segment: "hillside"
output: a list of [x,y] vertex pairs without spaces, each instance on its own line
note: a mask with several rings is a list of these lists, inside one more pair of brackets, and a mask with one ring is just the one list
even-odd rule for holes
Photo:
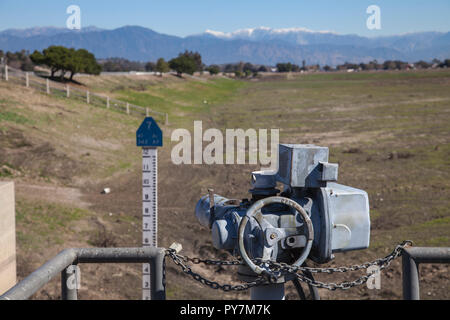
[[[76,79],[93,92],[106,93],[123,100],[170,114],[170,126],[163,126],[166,139],[159,158],[159,241],[161,246],[168,246],[175,241],[182,243],[186,255],[216,258],[230,258],[212,247],[209,231],[195,220],[194,208],[197,201],[211,187],[224,196],[241,199],[248,196],[250,172],[256,168],[248,166],[174,166],[170,160],[171,144],[169,140],[171,130],[178,128],[192,129],[194,120],[203,120],[204,127],[227,128],[281,128],[281,143],[312,143],[330,147],[331,160],[340,163],[340,182],[366,190],[370,197],[372,226],[371,247],[367,250],[340,254],[330,265],[336,266],[360,263],[386,255],[400,240],[411,239],[419,246],[449,246],[450,171],[449,166],[450,71],[400,72],[287,76],[281,75],[262,77],[252,82],[205,78],[201,80],[171,77],[134,76],[80,77]],[[138,246],[141,240],[140,151],[135,145],[135,131],[143,119],[73,101],[47,95],[0,80],[0,179],[15,180],[17,188],[17,229],[19,278],[23,277],[64,248],[91,246]],[[140,266],[83,266],[80,299],[140,299]],[[182,274],[181,270],[168,262],[168,299],[198,299],[247,298],[246,294],[224,293],[203,287]],[[363,287],[344,292],[320,292],[325,299],[397,299],[401,297],[401,264],[397,260],[382,278],[382,291],[375,292]],[[424,266],[422,270],[422,298],[450,299],[446,283],[449,279],[447,266]],[[236,278],[220,268],[194,268],[218,281],[228,283]],[[59,283],[55,281],[35,296],[39,299],[59,298]],[[343,281],[356,275],[318,276],[321,281]],[[110,195],[100,194],[105,186],[113,189]],[[297,298],[290,287],[288,298]]]

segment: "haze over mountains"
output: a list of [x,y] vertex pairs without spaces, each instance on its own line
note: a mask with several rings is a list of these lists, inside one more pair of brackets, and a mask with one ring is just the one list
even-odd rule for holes
[[303,28],[275,29],[264,27],[240,30],[230,33],[208,30],[204,33],[185,37],[179,37],[158,33],[150,29],[137,26],[127,26],[112,30],[106,30],[88,26],[78,31],[72,31],[65,28],[43,27],[19,30],[11,29],[0,32],[0,49],[4,51],[19,51],[23,49],[31,51],[44,49],[51,45],[62,45],[67,47],[84,48],[94,53],[97,58],[119,57],[139,61],[155,61],[159,58],[171,59],[184,50],[200,51],[205,64],[219,64],[243,61],[257,64],[274,65],[279,62],[289,62],[301,64],[304,59],[307,64],[335,65],[347,62],[368,62],[375,59],[381,62],[385,60],[400,60],[412,62],[420,60],[445,59],[450,57],[450,32],[426,32],[371,38],[354,35],[343,35],[328,31],[313,31]]

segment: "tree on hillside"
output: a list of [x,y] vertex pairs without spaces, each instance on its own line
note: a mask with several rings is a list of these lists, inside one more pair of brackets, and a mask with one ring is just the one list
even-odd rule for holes
[[197,69],[197,65],[195,60],[193,57],[187,56],[181,53],[178,57],[173,59],[169,61],[169,65],[171,69],[176,71],[178,76],[181,77],[183,73],[191,74],[192,75]]
[[232,64],[227,64],[224,69],[224,72],[229,73],[234,72],[236,70],[234,65]]
[[301,68],[298,65],[290,63],[278,63],[276,66],[278,70],[278,72],[299,72]]
[[169,65],[163,58],[159,58],[156,64],[156,71],[160,73],[162,77],[162,74],[168,72],[170,70]]
[[196,70],[194,71],[203,71],[205,66],[204,65],[202,61],[202,57],[201,57],[200,53],[186,50],[184,53],[179,55],[180,56],[182,55],[187,57],[191,59],[195,62],[196,66]]
[[220,67],[217,65],[212,65],[207,68],[207,71],[212,75],[217,75],[220,71]]
[[93,54],[84,49],[74,50],[76,49],[70,49],[70,55],[68,59],[68,63],[66,67],[68,72],[70,72],[70,80],[73,81],[73,76],[77,73],[83,73],[97,75],[102,71],[101,67],[97,62]]
[[250,74],[254,72],[257,72],[257,67],[252,64],[247,62],[247,63],[244,64],[243,68],[243,72],[247,74]]
[[39,65],[44,65],[50,68],[51,72],[51,77],[53,78],[56,72],[61,71],[62,75],[65,75],[64,67],[67,62],[66,60],[69,54],[67,48],[60,46],[50,46],[50,48],[44,49],[42,53],[36,50],[30,57],[34,64]]
[[50,68],[51,72],[51,77],[54,77],[56,72],[60,71],[61,81],[67,72],[70,72],[70,80],[72,80],[74,75],[80,72],[97,75],[101,72],[101,67],[97,62],[93,54],[84,49],[74,50],[76,49],[69,49],[62,46],[51,46],[42,52],[36,51],[30,56],[31,60],[37,65],[44,65]]

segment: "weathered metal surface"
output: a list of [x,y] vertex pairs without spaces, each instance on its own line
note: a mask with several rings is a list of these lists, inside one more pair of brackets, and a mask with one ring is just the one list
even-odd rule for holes
[[[152,276],[151,295],[153,300],[161,300],[165,299],[165,287],[164,264],[166,250],[159,248],[148,247],[146,248],[100,248],[70,249],[64,250],[51,260],[46,263],[22,281],[1,296],[0,300],[24,300],[28,299],[41,288],[59,274],[65,271],[66,268],[72,265],[83,263],[150,263],[152,271]],[[72,299],[76,298],[76,290],[65,287],[67,283],[66,281],[62,287],[63,298]],[[63,281],[67,275],[66,273],[63,277]]]
[[77,262],[80,263],[142,263],[154,258],[159,254],[164,251],[163,249],[151,247],[144,248],[96,248],[76,249],[77,255]]
[[166,300],[166,291],[165,284],[166,286],[165,275],[165,258],[166,252],[163,250],[159,250],[154,258],[150,260],[151,276],[151,300]]
[[[333,259],[333,252],[363,249],[369,247],[370,231],[369,198],[365,191],[333,183],[338,177],[338,164],[328,164],[329,148],[312,145],[281,144],[279,148],[279,165],[278,172],[268,171],[256,171],[251,174],[252,199],[234,204],[227,198],[217,195],[209,195],[201,198],[196,207],[196,215],[201,224],[211,228],[213,243],[217,249],[224,249],[236,254],[239,224],[243,218],[247,224],[244,245],[258,257],[268,258],[269,252],[258,240],[262,235],[265,242],[273,245],[280,238],[287,238],[286,242],[281,242],[281,249],[274,249],[270,258],[282,260],[289,256],[288,251],[300,247],[305,240],[289,228],[296,228],[294,210],[281,206],[272,205],[265,208],[264,218],[271,223],[272,227],[259,226],[259,229],[273,228],[274,240],[268,235],[255,231],[262,222],[256,212],[253,219],[246,219],[249,209],[254,203],[276,195],[281,192],[276,189],[277,181],[284,184],[283,198],[293,201],[306,210],[311,219],[314,231],[313,247],[309,258],[318,263],[326,263]],[[214,205],[210,204],[213,199]]]
[[210,205],[211,199],[209,194],[201,198],[198,202],[195,209],[195,213],[197,218],[202,225],[206,227],[211,227],[212,212],[216,218],[220,217],[220,213],[225,205],[226,206],[230,199],[214,194],[213,197],[214,208],[212,211]]
[[[70,265],[61,272],[61,299],[64,300],[76,300],[78,299],[77,294],[78,283],[79,283],[77,278],[79,275],[77,271],[78,266],[74,265]],[[75,277],[74,281],[73,279],[72,281],[71,277]]]
[[403,254],[402,259],[402,272],[403,300],[420,300],[419,285],[419,267],[417,263],[407,254]]
[[[314,235],[313,225],[306,211],[296,202],[290,199],[282,197],[270,197],[258,201],[248,210],[245,216],[240,223],[238,231],[238,238],[239,252],[242,258],[253,271],[257,274],[262,274],[265,270],[253,262],[248,255],[246,250],[244,241],[245,237],[245,231],[248,221],[252,218],[256,219],[262,231],[266,233],[266,235],[270,233],[269,238],[272,234],[276,235],[271,239],[275,241],[266,241],[263,251],[263,260],[270,260],[272,257],[272,250],[274,250],[274,245],[279,241],[289,236],[301,235],[306,237],[307,240],[305,245],[299,258],[292,264],[296,266],[301,266],[308,256],[311,249]],[[293,232],[284,228],[280,228],[279,230],[275,230],[262,213],[261,210],[264,206],[277,203],[286,205],[295,210],[301,215],[302,222],[306,228],[297,229]],[[281,230],[284,232],[279,232]]]
[[[307,298],[305,294],[300,281],[298,278],[294,278],[292,281],[299,295],[301,301],[302,300],[307,300]],[[320,296],[318,290],[318,288],[309,284],[308,283],[308,288],[310,292],[310,300],[320,300]],[[311,273],[307,271],[304,271],[305,276],[311,280],[311,281],[315,281]]]
[[412,247],[403,250],[402,259],[403,285],[403,296],[404,300],[420,300],[419,270],[419,263],[431,263],[435,264],[446,263],[446,264],[450,263],[450,247],[440,248]]
[[317,188],[326,186],[326,182],[322,181],[321,163],[327,163],[329,156],[329,149],[325,147],[320,147],[313,145],[306,145],[280,144],[279,149],[279,170],[277,174],[277,180],[285,184],[295,188],[300,187],[308,187]]
[[326,162],[321,162],[320,164],[322,167],[322,175],[321,180],[324,181],[337,181],[338,179],[338,171],[339,165],[337,164],[333,164]]
[[22,281],[5,293],[4,295],[0,296],[0,300],[24,300],[28,299],[42,287],[56,276],[60,274],[65,268],[73,263],[77,257],[77,250],[73,249],[66,249],[51,260],[46,263]]
[[368,194],[364,191],[359,189],[353,188],[335,183],[329,183],[325,191],[324,200],[327,204],[328,215],[330,220],[331,236],[331,250],[334,252],[339,252],[352,250],[365,249],[369,247],[370,239],[370,210]]
[[450,263],[450,247],[441,247],[443,248],[435,247],[430,248],[426,247],[411,247],[406,249],[405,248],[406,253],[413,259],[418,263]]

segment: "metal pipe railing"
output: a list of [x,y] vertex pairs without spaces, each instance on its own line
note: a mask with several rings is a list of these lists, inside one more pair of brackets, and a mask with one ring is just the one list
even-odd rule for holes
[[[35,271],[4,294],[0,296],[0,300],[24,300],[28,299],[46,284],[61,273],[61,296],[63,300],[77,300],[77,286],[68,286],[68,279],[76,273],[78,264],[85,263],[149,263],[151,270],[151,296],[153,300],[165,300],[165,250],[161,248],[146,247],[148,248],[102,248],[68,249],[63,251]],[[450,248],[433,248],[411,247],[403,250],[402,255],[403,289],[403,299],[408,300],[420,300],[419,276],[419,263],[450,263]]]
[[1,300],[24,300],[28,299],[42,287],[63,271],[67,266],[72,264],[76,260],[77,254],[76,249],[67,249],[60,253],[31,274],[25,279],[12,288],[0,297]]
[[77,300],[77,291],[76,287],[68,286],[68,279],[75,272],[77,264],[86,263],[150,263],[151,273],[151,294],[152,300],[165,300],[165,280],[164,276],[165,250],[160,248],[146,247],[148,248],[100,248],[70,249],[64,250],[55,257],[46,263],[0,297],[0,300],[24,300],[28,299],[47,283],[61,273],[61,296],[63,300]]
[[414,247],[403,249],[402,257],[403,295],[404,300],[420,300],[419,270],[419,263],[450,263],[450,248],[436,248]]

